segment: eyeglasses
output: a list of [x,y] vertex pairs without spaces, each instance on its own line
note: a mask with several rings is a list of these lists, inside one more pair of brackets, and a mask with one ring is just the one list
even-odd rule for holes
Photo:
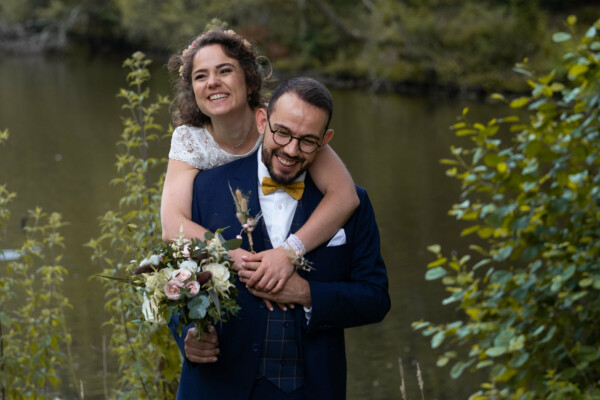
[[285,146],[290,143],[295,138],[298,142],[299,149],[303,152],[309,154],[314,152],[322,146],[319,140],[314,137],[309,136],[307,137],[298,137],[294,136],[286,130],[281,128],[273,129],[270,124],[270,120],[267,114],[267,120],[269,128],[273,135],[273,139],[275,143],[281,146]]

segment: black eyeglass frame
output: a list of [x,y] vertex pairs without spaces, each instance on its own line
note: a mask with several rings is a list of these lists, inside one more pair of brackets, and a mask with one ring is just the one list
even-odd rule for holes
[[270,124],[270,117],[267,113],[267,121],[269,129],[273,135],[273,139],[275,143],[281,146],[285,146],[289,144],[293,140],[291,139],[296,139],[298,142],[298,147],[303,153],[307,154],[311,154],[318,150],[318,149],[322,147],[322,143],[324,136],[320,140],[319,142],[310,143],[311,147],[314,143],[316,146],[312,151],[308,152],[302,149],[302,143],[312,142],[299,137],[294,136],[290,133],[284,133],[289,136],[289,140],[285,143],[281,143],[277,141],[276,136],[276,132],[280,132],[283,133],[282,130],[273,130]]

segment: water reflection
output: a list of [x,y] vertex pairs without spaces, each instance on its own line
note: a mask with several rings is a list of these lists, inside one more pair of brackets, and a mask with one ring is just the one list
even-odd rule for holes
[[[331,144],[345,161],[358,184],[367,188],[375,209],[382,239],[382,251],[389,271],[392,310],[383,323],[347,330],[348,399],[398,399],[400,382],[398,358],[404,359],[408,399],[420,399],[416,376],[416,361],[422,369],[426,400],[465,398],[476,386],[472,379],[451,380],[448,370],[435,367],[436,356],[425,339],[411,330],[410,323],[420,319],[443,321],[456,318],[451,309],[440,307],[445,294],[440,284],[424,282],[425,265],[433,259],[425,250],[429,244],[440,243],[447,249],[462,249],[464,245],[457,236],[461,228],[446,212],[457,198],[459,189],[455,181],[446,178],[438,159],[448,156],[448,149],[454,138],[448,128],[465,104],[453,101],[397,96],[378,96],[352,91],[334,91],[335,113],[332,125],[337,132]],[[38,204],[48,211],[59,211],[70,224],[64,231],[67,246],[64,263],[71,273],[64,289],[75,307],[69,316],[74,334],[74,348],[88,399],[102,399],[102,352],[103,292],[97,282],[87,279],[100,269],[90,263],[90,252],[82,244],[99,233],[97,218],[109,209],[116,207],[120,191],[108,183],[114,175],[115,145],[121,131],[120,102],[115,95],[124,82],[125,71],[120,67],[122,59],[82,61],[28,58],[0,60],[0,129],[9,128],[12,137],[0,150],[0,182],[6,182],[10,190],[19,194],[12,208],[13,218],[1,240],[0,248],[15,248],[23,239],[18,217]],[[166,74],[158,64],[154,71],[153,92],[168,93]],[[469,104],[473,113],[483,119],[492,111],[483,104]],[[156,153],[167,154],[168,142],[156,148]]]

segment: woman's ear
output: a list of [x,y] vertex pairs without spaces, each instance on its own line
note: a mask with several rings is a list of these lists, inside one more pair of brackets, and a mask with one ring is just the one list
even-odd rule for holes
[[259,135],[264,135],[265,129],[267,122],[267,110],[263,107],[259,107],[261,108],[258,108],[255,114],[255,118],[258,131]]

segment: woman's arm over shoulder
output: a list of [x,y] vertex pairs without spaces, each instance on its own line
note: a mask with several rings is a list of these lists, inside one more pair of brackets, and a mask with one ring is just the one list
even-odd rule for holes
[[324,195],[322,200],[306,223],[295,235],[303,242],[307,252],[313,250],[331,238],[347,221],[359,204],[359,200],[352,177],[342,161],[328,144],[319,153],[309,169],[312,178],[318,188]]
[[203,239],[206,231],[203,227],[191,221],[191,210],[193,187],[194,180],[199,171],[197,169],[186,162],[170,159],[168,163],[167,171],[163,188],[161,206],[162,239],[167,242],[172,240],[178,236],[182,227],[186,237],[191,238],[195,237]]

